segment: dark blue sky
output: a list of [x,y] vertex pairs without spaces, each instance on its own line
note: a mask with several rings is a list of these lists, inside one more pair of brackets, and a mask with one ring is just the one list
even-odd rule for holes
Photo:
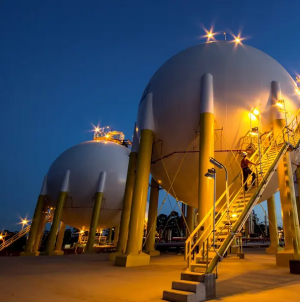
[[[265,51],[281,63],[292,75],[300,69],[299,51],[300,43],[299,18],[300,6],[299,0],[277,1],[176,1],[172,0],[142,1],[79,1],[1,0],[0,5],[0,118],[1,139],[0,160],[0,228],[16,229],[19,218],[27,215],[31,217],[44,175],[55,158],[68,147],[92,138],[91,123],[111,126],[122,131],[130,138],[137,111],[137,106],[142,92],[149,79],[165,60],[179,51],[200,42],[198,37],[203,34],[202,24],[208,28],[213,24],[217,31],[231,31],[236,35],[240,30],[243,37],[249,37],[246,43]],[[170,209],[167,205],[166,212]]]

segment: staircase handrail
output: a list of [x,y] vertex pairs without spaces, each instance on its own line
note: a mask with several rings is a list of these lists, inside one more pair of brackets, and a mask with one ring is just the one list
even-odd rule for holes
[[[205,216],[190,235],[186,241],[185,248],[185,258],[188,262],[189,266],[189,259],[193,250],[204,236],[205,232],[202,233],[195,243],[193,247],[190,245],[193,239],[196,234],[204,224],[213,211],[213,206],[211,209]],[[285,131],[288,131],[288,127],[285,125],[280,131],[276,137],[272,136],[272,142],[268,146],[263,154],[260,159],[261,160],[268,154],[271,149],[277,141],[280,136],[283,138],[283,142],[285,142]],[[231,202],[229,208],[233,204],[235,200],[244,186],[246,182],[244,182]],[[215,207],[217,207],[220,202],[226,194],[226,189],[216,202]],[[268,133],[264,139],[261,144],[267,140],[273,133],[272,129]],[[229,187],[228,190],[230,189],[235,181],[241,173],[241,170],[235,178],[234,178]],[[294,120],[297,119],[300,109],[299,109],[289,125],[293,124]],[[259,150],[257,148],[250,158],[252,159],[258,154]],[[225,202],[219,211],[218,210],[217,216],[226,205]],[[221,221],[221,216],[217,223]],[[226,212],[224,212],[222,216],[223,217]],[[251,176],[254,172],[252,170]],[[265,134],[263,134],[259,137],[261,137]]]
[[11,244],[18,239],[25,235],[30,231],[31,225],[28,225],[28,226],[17,233],[11,237],[7,240],[4,241],[0,246],[0,251],[2,250]]
[[[206,232],[203,232],[196,242],[195,242],[193,248],[191,245],[192,240],[196,234],[203,225],[207,219],[212,213],[213,211],[213,206],[197,226],[187,239],[185,243],[186,248],[185,249],[185,259],[189,260],[188,259],[194,249],[203,237]],[[215,207],[217,207],[221,201],[226,195],[226,190],[225,190],[216,202]],[[241,170],[232,181],[229,186],[228,190],[233,186],[234,182],[238,179],[242,172]],[[256,151],[251,155],[250,159],[252,159],[258,153],[258,149],[256,149]],[[270,131],[264,139],[265,141],[271,135],[272,131]],[[218,214],[226,205],[226,203],[224,203],[220,210],[219,209]],[[236,194],[235,198],[238,195]]]

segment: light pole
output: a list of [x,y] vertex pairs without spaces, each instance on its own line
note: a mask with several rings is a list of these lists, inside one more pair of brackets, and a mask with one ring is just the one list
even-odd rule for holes
[[215,250],[215,212],[216,194],[216,170],[213,168],[209,169],[208,168],[208,172],[205,175],[205,177],[209,178],[214,180],[214,193],[213,210],[213,246]]
[[[224,169],[225,170],[226,178],[226,196],[227,212],[227,217],[228,223],[230,219],[229,210],[229,194],[228,177],[228,172],[226,167],[221,163],[215,159],[211,157],[209,159],[211,163],[220,169]],[[216,180],[215,181],[216,183]]]

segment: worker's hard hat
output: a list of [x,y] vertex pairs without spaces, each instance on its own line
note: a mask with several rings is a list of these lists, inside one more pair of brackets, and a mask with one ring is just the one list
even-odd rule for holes
[[247,156],[247,152],[242,152],[242,155],[243,157]]

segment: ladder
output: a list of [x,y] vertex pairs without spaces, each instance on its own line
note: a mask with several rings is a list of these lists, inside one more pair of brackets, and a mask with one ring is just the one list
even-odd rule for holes
[[[241,182],[242,171],[237,175],[231,183],[229,187],[229,207],[225,201],[226,190],[220,197],[216,203],[216,208],[219,209],[215,214],[215,229],[213,231],[212,222],[213,209],[211,209],[195,229],[186,242],[185,255],[188,265],[188,271],[192,272],[207,273],[212,273],[230,246],[235,237],[241,230],[261,196],[276,170],[278,163],[287,151],[291,151],[299,148],[300,140],[299,124],[300,118],[300,112],[299,110],[290,124],[282,129],[279,134],[275,137],[272,130],[265,135],[261,135],[260,148],[257,148],[251,157],[250,160],[258,165],[258,171],[255,182],[251,183],[252,174],[248,178],[248,191],[245,192],[244,187],[245,183]],[[195,254],[195,248],[200,245],[199,252]],[[195,238],[199,232],[200,234],[199,238]],[[232,190],[230,189],[238,187],[238,189]],[[204,231],[200,231],[204,226]]]
[[14,235],[7,240],[3,242],[0,246],[0,251],[1,251],[9,246],[20,238],[22,237],[28,233],[29,233],[31,226],[32,225],[28,225],[27,227],[23,229],[19,232]]

